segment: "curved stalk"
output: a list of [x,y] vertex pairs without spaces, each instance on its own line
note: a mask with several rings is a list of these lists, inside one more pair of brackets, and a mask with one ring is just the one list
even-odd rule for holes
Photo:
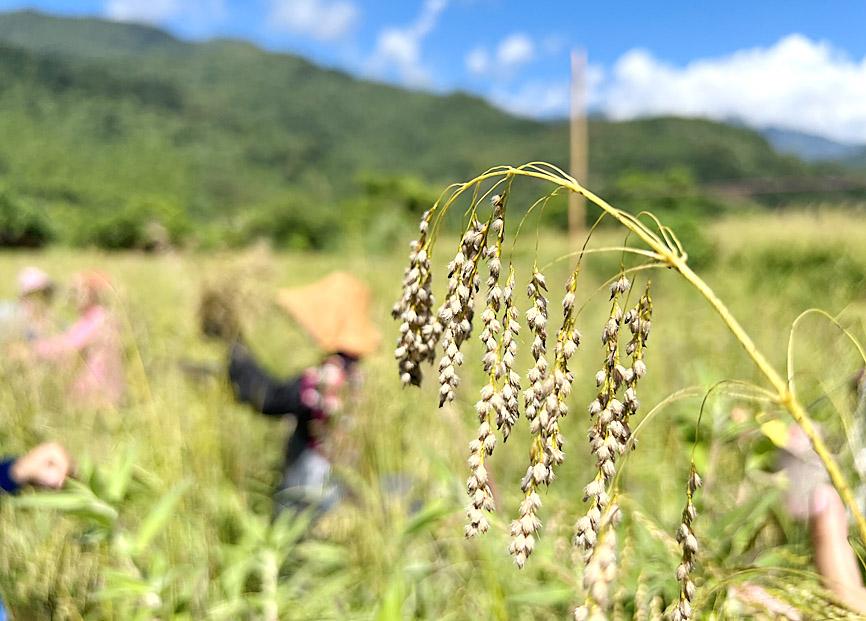
[[853,493],[836,461],[821,437],[803,405],[789,389],[787,383],[757,348],[752,340],[729,310],[709,286],[687,266],[683,260],[675,259],[672,265],[697,289],[716,311],[749,356],[777,393],[778,403],[784,407],[810,440],[813,449],[822,462],[834,486],[854,518],[857,524],[861,540],[866,542],[866,520],[859,508]]
[[[810,440],[813,449],[822,462],[834,486],[854,518],[862,541],[866,541],[866,520],[859,508],[853,493],[836,461],[824,442],[802,404],[788,388],[788,384],[757,348],[752,339],[727,307],[703,279],[698,276],[686,263],[682,257],[667,253],[668,261],[707,301],[711,305],[754,363],[776,391],[778,403],[784,407]],[[615,209],[589,192],[591,200],[604,209]],[[662,254],[666,254],[660,249],[655,249]]]
[[610,246],[608,247],[590,248],[565,254],[549,262],[542,267],[542,271],[560,262],[576,257],[580,257],[584,255],[606,252],[621,252],[634,254],[648,257],[661,262],[664,258],[651,251],[624,246]]
[[827,312],[817,308],[811,308],[802,312],[792,323],[789,335],[787,354],[787,368],[788,384],[791,391],[794,392],[794,354],[793,350],[795,334],[800,322],[810,315],[818,315],[826,319],[841,332],[852,344],[857,350],[864,363],[866,363],[866,352],[851,332],[847,329],[834,317]]
[[830,478],[833,485],[854,518],[862,541],[866,542],[866,521],[856,502],[854,495],[839,466],[815,427],[805,408],[791,391],[786,380],[769,362],[736,318],[706,282],[688,266],[686,255],[680,253],[677,243],[672,248],[627,213],[615,208],[603,199],[579,184],[576,180],[556,169],[554,174],[532,164],[515,168],[493,169],[462,186],[459,192],[472,185],[497,176],[523,176],[551,183],[581,195],[607,213],[632,232],[671,267],[680,273],[706,300],[719,316],[775,392],[777,402],[786,409],[792,418],[802,429],[822,463]]

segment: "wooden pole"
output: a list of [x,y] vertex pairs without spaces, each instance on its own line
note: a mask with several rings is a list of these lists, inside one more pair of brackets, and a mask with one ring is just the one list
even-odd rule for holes
[[[585,50],[572,50],[571,57],[570,154],[570,163],[569,172],[580,184],[586,186],[588,173],[588,141],[586,103],[586,68],[587,58]],[[573,193],[569,193],[568,218],[569,235],[572,246],[576,248],[582,241],[582,236],[585,226],[585,202],[583,197]]]

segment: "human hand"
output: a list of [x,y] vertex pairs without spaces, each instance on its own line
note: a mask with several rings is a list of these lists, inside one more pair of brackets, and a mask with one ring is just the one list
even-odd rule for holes
[[58,489],[62,487],[71,469],[71,461],[66,449],[59,444],[51,442],[38,445],[16,460],[11,469],[10,474],[14,481],[20,485],[31,485],[54,489]]
[[863,585],[856,557],[848,542],[848,523],[844,506],[837,492],[827,484],[816,487],[810,498],[810,524],[815,557],[815,563],[826,585],[846,606],[859,613],[866,614],[866,589]]

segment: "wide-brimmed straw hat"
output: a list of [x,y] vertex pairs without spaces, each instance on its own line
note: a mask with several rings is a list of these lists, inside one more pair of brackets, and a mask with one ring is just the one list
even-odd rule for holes
[[370,291],[366,285],[350,274],[343,272],[334,272],[308,285],[278,290],[277,302],[313,339],[321,349],[327,352],[338,352],[360,357],[374,353],[381,340],[381,334],[369,319]]

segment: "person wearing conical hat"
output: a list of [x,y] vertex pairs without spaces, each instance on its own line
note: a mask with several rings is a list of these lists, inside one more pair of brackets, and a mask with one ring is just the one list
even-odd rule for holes
[[304,331],[324,354],[321,362],[296,376],[285,379],[275,378],[257,362],[238,331],[236,318],[230,317],[224,305],[208,304],[219,309],[220,321],[213,321],[213,317],[203,317],[203,328],[206,333],[226,337],[231,341],[228,368],[229,378],[235,398],[260,413],[270,416],[292,416],[297,423],[287,443],[282,481],[275,499],[278,508],[299,511],[312,507],[321,513],[333,506],[341,496],[339,485],[332,477],[328,441],[335,420],[352,390],[358,386],[358,362],[375,351],[380,343],[380,333],[369,319],[370,293],[368,287],[350,274],[335,272],[311,284],[278,291],[276,301]]

